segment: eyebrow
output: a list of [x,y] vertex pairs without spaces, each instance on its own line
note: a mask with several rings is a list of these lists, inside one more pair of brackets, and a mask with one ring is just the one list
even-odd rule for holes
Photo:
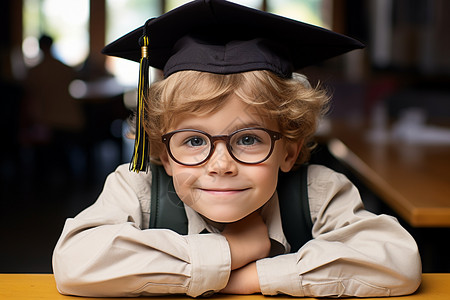
[[[244,123],[238,124],[231,126],[226,127],[219,135],[226,134],[230,134],[238,130],[246,128],[266,128],[266,126],[261,124],[262,123],[256,123],[252,122],[250,123]],[[177,127],[175,130],[184,129],[194,129],[203,131],[212,135],[209,130],[208,126],[201,124],[199,126],[199,124],[191,126],[192,125],[187,124],[188,126]]]
[[231,133],[244,128],[266,128],[266,126],[260,123],[245,123],[243,124],[238,125],[231,127],[230,128],[230,132],[228,133]]

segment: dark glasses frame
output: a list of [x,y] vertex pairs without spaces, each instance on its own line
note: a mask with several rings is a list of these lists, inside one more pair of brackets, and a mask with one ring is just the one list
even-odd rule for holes
[[[281,133],[264,128],[254,127],[247,128],[243,128],[235,131],[228,135],[219,135],[213,136],[203,131],[195,129],[182,129],[173,131],[162,135],[162,141],[165,145],[169,155],[174,161],[181,165],[188,166],[197,166],[202,164],[209,160],[213,154],[215,150],[215,142],[220,141],[224,141],[229,154],[234,160],[240,163],[251,165],[262,163],[270,157],[272,153],[274,148],[275,142],[283,137]],[[232,152],[232,148],[230,142],[232,136],[236,134],[247,130],[260,130],[264,131],[268,133],[271,139],[271,147],[269,152],[265,158],[255,162],[247,162],[239,160]],[[209,139],[210,143],[210,148],[209,153],[204,159],[199,162],[190,164],[184,163],[180,161],[174,157],[170,148],[170,140],[175,133],[182,132],[187,132],[187,131],[199,133],[205,135]]]

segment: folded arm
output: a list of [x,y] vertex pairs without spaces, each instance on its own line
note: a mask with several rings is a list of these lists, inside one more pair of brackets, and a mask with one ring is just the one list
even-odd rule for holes
[[305,244],[297,253],[281,255],[273,258],[262,259],[257,262],[257,269],[262,293],[268,295],[283,293],[295,296],[308,296],[312,297],[329,296],[391,296],[409,294],[416,290],[421,281],[421,264],[416,243],[406,230],[392,217],[384,215],[378,216],[364,210],[358,191],[344,176],[323,168],[314,166],[309,169],[309,188],[311,212],[314,225],[313,230],[314,239]]
[[127,169],[119,167],[117,171],[108,177],[103,191],[96,203],[72,219],[68,219],[53,254],[53,266],[58,289],[61,293],[81,296],[122,297],[163,294],[185,294],[196,297],[211,290],[218,291],[226,286],[229,277],[231,261],[230,252],[226,238],[219,234],[203,234],[183,236],[169,230],[161,229],[147,229],[146,211],[141,205],[149,202],[137,198],[149,196],[149,180],[142,180],[142,175],[129,173]]

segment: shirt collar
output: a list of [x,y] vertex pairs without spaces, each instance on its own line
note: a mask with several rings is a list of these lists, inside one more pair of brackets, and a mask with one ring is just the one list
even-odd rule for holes
[[[264,204],[261,211],[261,215],[268,228],[269,238],[282,246],[284,254],[290,252],[290,246],[283,232],[278,197],[276,191],[273,196]],[[198,234],[205,231],[212,233],[220,233],[223,228],[223,225],[219,224],[213,226],[206,221],[203,217],[190,207],[185,204],[185,208],[188,221],[188,234]]]

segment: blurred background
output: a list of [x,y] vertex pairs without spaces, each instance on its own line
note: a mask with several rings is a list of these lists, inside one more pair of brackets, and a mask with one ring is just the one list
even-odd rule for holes
[[[126,138],[128,119],[135,104],[139,64],[103,56],[100,52],[103,46],[144,23],[148,18],[156,16],[185,2],[172,0],[2,0],[0,4],[0,21],[3,31],[0,37],[0,122],[3,129],[0,160],[0,272],[50,273],[52,251],[62,230],[66,218],[72,217],[94,202],[101,191],[106,176],[120,164],[130,162],[132,141]],[[368,209],[378,213],[388,213],[396,216],[418,241],[423,258],[424,272],[450,272],[449,228],[445,225],[415,226],[383,201],[383,197],[330,152],[326,141],[333,137],[333,122],[345,121],[355,128],[368,125],[374,128],[375,147],[380,143],[386,143],[387,125],[400,120],[427,128],[426,135],[397,135],[398,139],[408,139],[404,150],[413,148],[414,141],[430,140],[440,152],[450,153],[450,33],[450,1],[441,0],[245,0],[236,2],[328,28],[361,40],[367,47],[303,70],[313,84],[320,82],[334,96],[330,113],[318,134],[320,144],[312,159],[345,173],[360,189]],[[439,161],[448,174],[450,160]],[[450,195],[441,195],[448,206]]]

